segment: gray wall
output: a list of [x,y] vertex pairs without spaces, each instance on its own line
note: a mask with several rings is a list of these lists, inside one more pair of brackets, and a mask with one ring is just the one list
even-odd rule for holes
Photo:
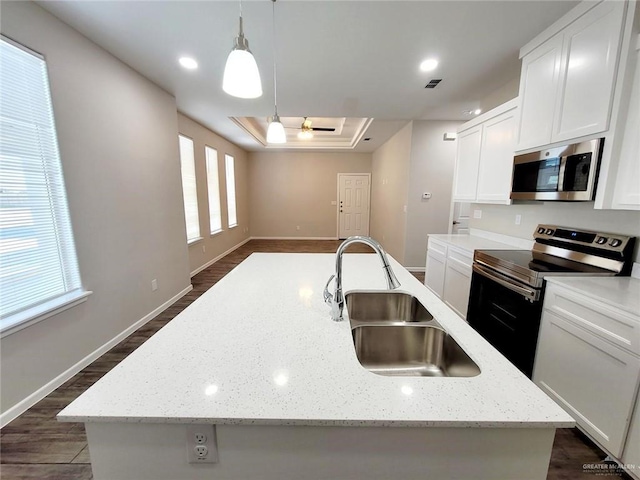
[[403,264],[405,255],[406,223],[406,213],[404,209],[407,204],[409,181],[409,169],[411,158],[412,122],[410,122],[373,153],[370,228],[371,236],[381,243],[387,252],[393,256],[399,263]]
[[[404,267],[424,270],[426,262],[427,234],[448,233],[453,176],[457,145],[457,141],[444,141],[443,137],[446,132],[455,132],[462,122],[450,121],[414,121],[411,139],[411,157],[409,169],[408,204],[405,246]],[[432,193],[432,198],[424,201],[421,194],[425,192]]]
[[[1,30],[4,34],[47,57],[53,105],[73,227],[83,284],[95,293],[84,303],[1,339],[2,412],[7,410],[55,378],[124,330],[188,287],[190,283],[178,152],[176,104],[173,97],[32,2],[2,2]],[[151,279],[157,279],[159,289],[151,292]]]
[[[248,160],[246,152],[234,144],[216,134],[183,114],[178,114],[178,127],[180,133],[194,140],[194,151],[200,228],[202,240],[189,245],[189,263],[191,272],[197,271],[225,252],[249,238]],[[218,171],[220,186],[220,198],[222,214],[222,225],[223,231],[212,236],[210,232],[205,146],[215,148],[218,153]],[[236,191],[236,201],[238,225],[232,229],[228,228],[227,202],[225,168],[225,154],[233,155],[234,159],[234,167]]]
[[337,238],[337,207],[330,202],[337,201],[337,173],[371,173],[371,154],[355,153],[266,152],[250,152],[249,157],[249,188],[251,237],[324,237]]

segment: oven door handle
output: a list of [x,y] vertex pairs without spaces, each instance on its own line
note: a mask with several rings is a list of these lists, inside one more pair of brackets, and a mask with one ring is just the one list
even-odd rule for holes
[[532,302],[539,300],[540,294],[539,290],[522,287],[513,283],[508,277],[496,272],[490,270],[474,262],[473,267],[473,271],[484,277],[496,282],[500,285],[523,296],[527,299]]

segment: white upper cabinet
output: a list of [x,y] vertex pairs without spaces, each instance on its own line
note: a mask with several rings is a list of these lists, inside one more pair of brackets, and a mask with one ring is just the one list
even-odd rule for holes
[[482,142],[480,156],[480,166],[478,176],[477,196],[476,201],[480,203],[510,203],[510,195],[515,145],[515,138],[517,121],[515,108],[514,108],[484,123],[483,122]]
[[614,84],[626,2],[611,1],[602,3],[568,26],[563,35],[562,67],[561,86],[555,111],[554,125],[551,142],[558,142],[606,131],[608,127],[613,97]]
[[482,126],[477,126],[458,133],[457,143],[458,141],[454,180],[453,199],[457,201],[475,201],[476,197],[478,173],[480,158],[480,153],[482,137]]
[[640,34],[637,38],[635,55],[636,62],[627,118],[624,124],[624,131],[616,181],[613,196],[613,208],[636,210],[640,210]]
[[458,131],[458,143],[453,192],[453,200],[468,202],[510,204],[510,195],[517,120],[517,98],[492,110],[461,126]]
[[562,35],[557,35],[523,58],[519,96],[520,102],[520,119],[517,149],[522,150],[542,145],[549,143],[552,133],[552,124],[551,119],[553,118],[559,81],[562,47]]
[[518,151],[525,150],[605,132],[609,126],[624,20],[628,2],[609,0],[592,7],[587,3],[580,4],[558,23],[565,26],[546,33],[552,36],[532,49],[528,46],[523,47],[520,93],[520,122],[517,146]]

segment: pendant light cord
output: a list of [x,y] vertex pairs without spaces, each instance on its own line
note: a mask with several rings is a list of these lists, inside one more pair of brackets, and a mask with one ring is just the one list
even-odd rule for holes
[[275,115],[277,116],[277,85],[276,62],[276,34],[275,11],[275,4],[276,0],[272,0],[272,11],[273,33],[272,37],[273,51],[273,58],[274,92],[274,97]]

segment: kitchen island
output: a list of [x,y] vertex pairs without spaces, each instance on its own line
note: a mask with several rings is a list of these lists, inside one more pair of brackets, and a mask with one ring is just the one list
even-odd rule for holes
[[[413,294],[454,338],[480,368],[479,376],[466,378],[388,377],[377,375],[363,368],[356,358],[349,321],[333,322],[321,295],[325,283],[334,270],[335,254],[266,254],[254,253],[59,414],[59,421],[85,422],[95,479],[319,479],[463,478],[486,479],[545,479],[556,428],[573,426],[575,421],[398,263],[389,258],[403,291]],[[344,254],[343,291],[387,288],[379,260],[375,254]],[[214,424],[217,438],[218,463],[188,464],[187,459],[187,427],[196,424]]]

